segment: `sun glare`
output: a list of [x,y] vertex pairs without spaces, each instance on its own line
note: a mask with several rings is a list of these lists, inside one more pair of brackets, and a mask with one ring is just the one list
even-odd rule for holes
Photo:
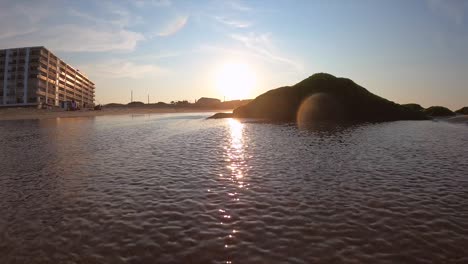
[[232,62],[222,65],[216,74],[216,87],[222,94],[226,99],[226,100],[245,99],[249,98],[254,87],[256,82],[255,73],[246,63]]

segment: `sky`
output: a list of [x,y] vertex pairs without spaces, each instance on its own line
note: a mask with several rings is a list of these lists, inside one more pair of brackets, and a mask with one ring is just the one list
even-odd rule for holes
[[96,85],[96,103],[129,103],[132,90],[134,100],[146,102],[149,94],[150,102],[181,100],[193,101],[201,97],[212,97],[229,100],[239,96],[253,98],[270,89],[294,84],[317,72],[327,72],[336,76],[350,78],[373,93],[398,103],[418,103],[425,107],[441,104],[454,110],[468,105],[468,0],[357,0],[353,1],[345,0],[274,0],[255,1],[227,0],[133,0],[111,1],[0,0],[0,49],[29,46],[44,46],[68,63],[84,72]]

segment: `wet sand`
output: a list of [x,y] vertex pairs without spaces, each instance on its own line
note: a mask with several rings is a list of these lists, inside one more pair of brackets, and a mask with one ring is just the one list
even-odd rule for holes
[[[171,113],[209,112],[224,112],[228,113],[232,112],[232,109],[183,108],[174,107],[170,108],[133,107],[105,107],[101,110],[93,110],[65,111],[61,109],[46,109],[24,108],[8,108],[0,109],[0,121],[5,120],[15,120],[38,119],[58,118],[75,117],[88,117],[110,115],[142,114]],[[436,119],[455,123],[464,123],[468,124],[468,115],[458,115],[458,116],[447,118],[442,118]]]
[[225,110],[215,109],[185,108],[158,108],[136,107],[121,107],[109,108],[105,107],[101,110],[88,110],[70,111],[66,111],[59,109],[45,109],[23,108],[10,108],[0,109],[0,121],[5,120],[15,120],[38,119],[58,118],[73,117],[88,117],[108,115],[144,114],[163,113],[177,113],[200,112],[213,112],[232,111],[232,109],[223,109]]
[[467,123],[468,125],[468,115],[457,115],[459,116],[452,117],[447,119],[447,121],[454,123]]

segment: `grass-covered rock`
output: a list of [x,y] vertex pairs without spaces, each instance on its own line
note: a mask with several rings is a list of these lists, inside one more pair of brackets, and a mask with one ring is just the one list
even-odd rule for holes
[[424,110],[424,113],[429,116],[432,117],[437,117],[450,116],[454,116],[455,114],[454,112],[447,108],[442,106],[432,106]]
[[468,107],[464,107],[460,109],[456,111],[455,112],[455,113],[464,115],[468,115]]
[[318,73],[292,86],[283,87],[271,90],[259,96],[246,105],[236,108],[233,112],[233,117],[244,118],[258,118],[276,121],[296,121],[300,122],[317,120],[356,121],[372,122],[402,120],[418,120],[427,119],[426,115],[422,112],[395,103],[373,94],[364,88],[358,85],[349,79],[343,78],[338,78],[332,75],[324,73]]
[[411,103],[407,104],[402,104],[402,106],[403,106],[410,109],[417,111],[424,111],[424,109],[421,105],[414,103]]

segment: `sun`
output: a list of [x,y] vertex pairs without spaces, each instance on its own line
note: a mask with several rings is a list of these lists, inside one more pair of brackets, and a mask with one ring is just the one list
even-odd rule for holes
[[246,99],[250,97],[253,89],[254,89],[256,81],[255,74],[249,65],[241,62],[229,62],[222,65],[218,70],[215,77],[216,79],[216,87],[227,100]]

